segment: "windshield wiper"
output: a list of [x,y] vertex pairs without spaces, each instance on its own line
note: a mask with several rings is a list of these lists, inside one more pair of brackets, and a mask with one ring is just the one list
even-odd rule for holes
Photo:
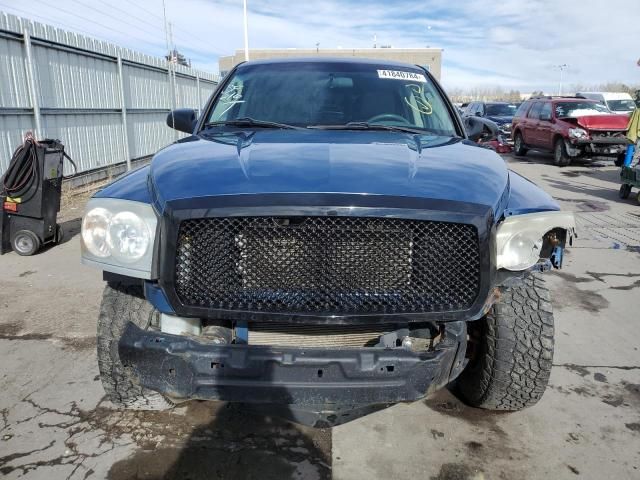
[[268,128],[291,129],[297,129],[301,128],[292,125],[262,120],[255,119],[248,117],[243,117],[235,119],[222,121],[207,122],[204,127],[223,126],[253,127]]
[[393,125],[377,124],[373,124],[365,122],[349,122],[342,125],[311,125],[306,128],[313,129],[340,130],[379,130],[392,131],[417,134],[434,133],[432,130]]

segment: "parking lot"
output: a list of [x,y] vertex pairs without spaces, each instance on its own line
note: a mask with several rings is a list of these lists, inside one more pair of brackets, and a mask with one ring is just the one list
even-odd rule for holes
[[576,211],[579,230],[577,244],[567,252],[563,271],[546,274],[554,299],[556,326],[556,351],[550,385],[542,401],[532,409],[512,414],[491,413],[464,406],[446,390],[417,403],[397,405],[330,430],[316,430],[252,412],[245,406],[193,401],[170,412],[152,413],[113,410],[105,398],[98,375],[95,351],[95,328],[103,285],[100,272],[79,265],[79,220],[82,210],[82,197],[68,197],[63,216],[67,242],[33,257],[20,257],[12,253],[1,257],[2,286],[0,294],[0,473],[4,478],[135,479],[185,478],[334,479],[385,478],[457,479],[582,478],[640,478],[640,363],[638,314],[640,301],[640,206],[634,198],[619,200],[618,169],[609,161],[581,162],[565,168],[554,167],[550,157],[532,153],[524,159],[505,157],[513,169],[536,182],[557,199],[564,209]]

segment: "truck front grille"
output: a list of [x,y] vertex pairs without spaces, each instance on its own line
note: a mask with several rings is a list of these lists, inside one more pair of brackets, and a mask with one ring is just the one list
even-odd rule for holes
[[480,281],[480,257],[477,231],[474,225],[390,218],[344,217],[225,217],[183,220],[178,233],[175,269],[175,290],[182,305],[222,310],[327,315],[411,313],[456,311],[471,308],[478,294]]

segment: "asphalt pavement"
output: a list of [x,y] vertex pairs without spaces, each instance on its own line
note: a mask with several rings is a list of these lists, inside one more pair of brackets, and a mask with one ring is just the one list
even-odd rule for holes
[[0,476],[9,479],[200,479],[227,478],[250,479],[360,479],[415,478],[435,480],[507,479],[640,479],[640,295],[640,208],[634,196],[626,201],[618,199],[618,171],[610,161],[583,162],[561,169],[552,165],[548,156],[531,153],[524,159],[505,157],[511,168],[537,183],[557,199],[564,209],[576,211],[580,237],[565,257],[565,269],[545,276],[552,291],[556,325],[556,351],[550,385],[539,405],[519,413],[492,413],[465,406],[445,389],[424,401],[397,405],[332,429],[313,429],[252,412],[241,406],[210,402],[190,402],[170,412],[144,412],[118,411],[106,400],[98,376],[95,349],[96,322],[103,285],[100,272],[79,265],[79,220],[83,199],[69,199],[63,214],[66,242],[28,259],[12,253],[0,258]]

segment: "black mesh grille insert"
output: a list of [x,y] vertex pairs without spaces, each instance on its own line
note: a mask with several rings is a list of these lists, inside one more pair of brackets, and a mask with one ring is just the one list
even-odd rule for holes
[[480,281],[480,261],[477,231],[473,225],[387,218],[319,217],[225,217],[184,220],[179,227],[176,257],[175,284],[178,297],[184,305],[229,310],[308,314],[367,314],[435,312],[459,310],[471,307],[478,293]]

